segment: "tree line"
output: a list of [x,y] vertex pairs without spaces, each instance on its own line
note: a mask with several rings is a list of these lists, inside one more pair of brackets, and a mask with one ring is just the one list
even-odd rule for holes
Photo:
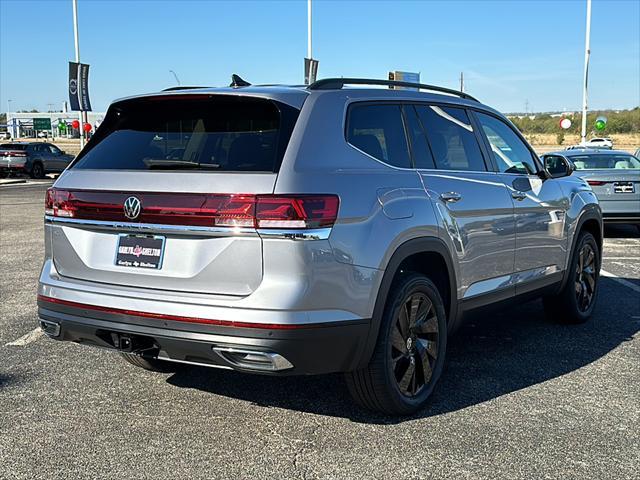
[[[608,110],[588,112],[587,117],[587,131],[593,134],[603,135],[623,133],[640,133],[640,106],[630,110],[619,110],[621,111]],[[580,134],[581,130],[582,113],[565,115],[571,120],[572,124],[570,128],[565,130],[560,127],[560,120],[564,117],[552,116],[549,114],[537,114],[520,118],[517,116],[509,116],[510,119],[523,134],[539,134],[543,133],[556,134],[563,132],[566,134]],[[605,129],[601,131],[596,131],[595,126],[596,119],[602,116],[606,117],[607,121]]]

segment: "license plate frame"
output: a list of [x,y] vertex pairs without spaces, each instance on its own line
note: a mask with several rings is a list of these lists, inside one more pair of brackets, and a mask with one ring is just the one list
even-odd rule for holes
[[[119,267],[139,269],[158,270],[162,269],[165,250],[166,237],[155,235],[125,234],[119,234],[115,253],[114,264]],[[145,249],[151,250],[145,253]]]
[[627,194],[631,194],[635,193],[635,186],[633,182],[614,182],[614,193]]

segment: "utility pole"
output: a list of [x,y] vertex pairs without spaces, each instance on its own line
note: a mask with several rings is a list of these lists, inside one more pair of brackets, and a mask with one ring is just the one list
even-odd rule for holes
[[591,0],[587,0],[586,32],[585,41],[585,50],[584,73],[583,94],[582,115],[581,138],[581,145],[586,145],[587,114],[587,110],[588,106],[587,102],[588,92],[588,69],[590,54],[590,35],[591,13]]
[[[80,63],[79,37],[78,30],[77,0],[72,0],[73,10],[74,33],[75,51],[75,59],[76,63]],[[79,113],[79,121],[80,145],[81,149],[84,148],[83,112],[81,110]]]
[[460,75],[460,92],[464,92],[464,81],[463,72],[461,72]]

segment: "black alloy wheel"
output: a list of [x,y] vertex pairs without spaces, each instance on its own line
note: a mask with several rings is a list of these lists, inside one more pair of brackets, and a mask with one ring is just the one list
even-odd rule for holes
[[597,279],[596,274],[596,254],[589,243],[585,243],[580,250],[575,275],[575,288],[576,302],[578,307],[581,312],[585,312],[589,310],[594,299]]
[[411,397],[418,395],[428,385],[433,373],[438,354],[439,327],[436,311],[432,302],[423,292],[416,292],[405,299],[396,317],[394,327],[391,333],[391,343],[390,348],[391,364],[398,387],[402,394]]

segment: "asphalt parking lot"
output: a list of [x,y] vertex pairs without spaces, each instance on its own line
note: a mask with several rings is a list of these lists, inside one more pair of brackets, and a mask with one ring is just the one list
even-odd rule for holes
[[472,318],[449,343],[447,368],[427,410],[408,418],[381,417],[354,408],[340,376],[273,378],[193,367],[168,375],[139,370],[108,352],[49,340],[37,333],[36,288],[43,250],[42,217],[46,181],[0,187],[0,439],[0,479],[137,478],[524,478],[637,478],[640,447],[640,237],[634,228],[607,228],[599,302],[594,316],[586,326],[559,326],[544,319],[540,302],[531,302],[499,313]]

